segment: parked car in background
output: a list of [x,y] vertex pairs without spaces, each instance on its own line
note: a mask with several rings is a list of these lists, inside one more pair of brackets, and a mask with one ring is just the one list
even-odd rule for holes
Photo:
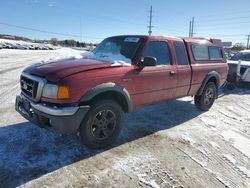
[[10,40],[0,39],[0,45],[1,49],[12,49],[29,50],[54,50],[55,48],[54,49],[53,45],[45,43],[36,43],[24,41]]
[[24,45],[22,45],[18,43],[13,45],[15,48],[16,49],[27,50],[29,48]]
[[28,45],[30,51],[31,50],[35,50],[35,46],[33,45]]
[[241,51],[233,55],[230,59],[232,61],[236,61],[240,60],[245,61],[250,61],[250,50],[245,50]]
[[237,84],[246,82],[250,83],[250,50],[244,50],[237,53],[228,60],[229,71],[227,79],[227,87],[230,89],[236,88]]
[[7,49],[15,49],[15,46],[13,44],[9,43],[4,43],[5,48],[4,46],[4,48]]

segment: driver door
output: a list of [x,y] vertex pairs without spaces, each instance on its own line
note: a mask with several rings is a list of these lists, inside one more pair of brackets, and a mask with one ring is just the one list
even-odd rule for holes
[[144,67],[141,71],[137,71],[133,76],[134,86],[134,92],[133,101],[135,106],[141,106],[154,103],[159,102],[173,98],[176,90],[177,82],[177,70],[176,65],[170,60],[172,59],[168,42],[165,40],[155,41],[149,41],[146,45],[142,57],[151,56],[156,58],[157,60],[156,66],[150,66]]

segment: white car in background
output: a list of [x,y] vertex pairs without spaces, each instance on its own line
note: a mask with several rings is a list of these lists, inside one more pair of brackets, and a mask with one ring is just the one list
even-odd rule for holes
[[26,46],[16,43],[18,44],[14,44],[15,49],[27,50],[28,48]]
[[244,50],[237,53],[227,61],[229,67],[229,71],[227,79],[228,85],[227,83],[228,88],[233,89],[238,83],[242,83],[246,82],[250,83],[250,50]]

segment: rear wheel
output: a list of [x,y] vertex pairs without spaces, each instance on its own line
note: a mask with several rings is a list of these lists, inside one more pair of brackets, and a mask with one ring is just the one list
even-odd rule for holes
[[95,149],[103,148],[113,143],[118,136],[120,132],[122,125],[123,113],[121,108],[115,101],[111,100],[100,100],[91,105],[91,108],[84,119],[81,125],[80,130],[80,138],[81,140],[87,147]]
[[214,102],[216,97],[217,92],[217,88],[215,84],[213,82],[209,82],[209,84],[208,82],[203,90],[201,95],[196,95],[194,99],[195,99],[195,103],[196,107],[200,109],[201,110],[206,111],[210,109]]

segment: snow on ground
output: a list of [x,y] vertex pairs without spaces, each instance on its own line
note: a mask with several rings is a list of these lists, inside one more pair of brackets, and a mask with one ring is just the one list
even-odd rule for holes
[[250,90],[238,89],[231,91],[224,89],[220,91],[219,98],[209,112],[202,112],[196,109],[190,96],[182,99],[151,106],[137,110],[125,116],[124,127],[118,141],[109,149],[97,151],[90,150],[80,144],[78,138],[74,135],[61,136],[39,128],[23,119],[14,109],[15,95],[20,91],[19,84],[19,75],[26,66],[43,61],[52,60],[63,58],[81,57],[81,52],[69,49],[61,49],[50,51],[36,51],[0,50],[0,157],[0,187],[13,187],[17,186],[32,187],[139,187],[250,187]]

